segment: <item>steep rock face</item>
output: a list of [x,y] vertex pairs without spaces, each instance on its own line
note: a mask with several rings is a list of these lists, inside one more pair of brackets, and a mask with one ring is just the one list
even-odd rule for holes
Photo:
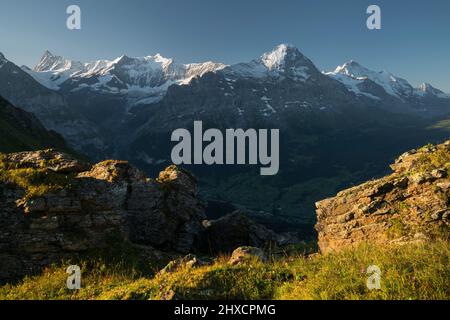
[[204,218],[204,204],[196,198],[196,183],[193,177],[174,166],[164,171],[156,181],[146,178],[144,174],[124,161],[106,161],[92,166],[73,159],[64,154],[49,150],[36,152],[27,152],[4,155],[0,158],[0,280],[14,278],[34,271],[65,258],[73,258],[81,253],[105,247],[111,246],[111,239],[122,241],[129,240],[136,244],[150,246],[170,251],[186,252],[191,249],[194,239],[201,230],[201,222]]
[[395,171],[391,175],[342,191],[335,197],[321,201],[316,204],[318,221],[316,228],[318,232],[320,248],[322,252],[334,251],[346,247],[354,246],[364,241],[381,244],[403,243],[448,237],[449,228],[450,170],[450,140],[438,146],[429,145],[417,150],[413,150],[400,156],[391,167]]

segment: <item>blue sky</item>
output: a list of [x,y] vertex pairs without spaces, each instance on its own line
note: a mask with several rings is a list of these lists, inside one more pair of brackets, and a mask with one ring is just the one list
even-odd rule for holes
[[[0,52],[15,63],[33,66],[46,49],[56,54],[81,61],[116,57],[121,55],[140,56],[158,53],[182,62],[194,62],[212,60],[231,64],[251,60],[280,43],[288,43],[296,46],[322,70],[332,69],[348,60],[353,59],[372,69],[389,71],[408,80],[414,85],[427,82],[450,93],[450,0],[390,0],[386,1],[374,0],[222,0],[70,0],[0,0]],[[82,30],[72,32],[66,28],[66,7],[77,3],[82,9]],[[382,12],[382,30],[371,31],[366,28],[366,7],[371,4],[380,5]]]

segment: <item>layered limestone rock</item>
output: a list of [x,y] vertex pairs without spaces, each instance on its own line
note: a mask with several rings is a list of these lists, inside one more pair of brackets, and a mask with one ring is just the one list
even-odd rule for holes
[[440,145],[429,145],[417,150],[413,150],[400,156],[391,167],[394,171],[391,175],[342,191],[335,197],[321,201],[316,204],[318,222],[316,226],[318,233],[319,245],[322,252],[327,252],[357,245],[362,242],[368,242],[378,244],[385,244],[404,243],[430,240],[436,238],[448,238],[449,227],[450,171],[450,140]]
[[140,171],[125,161],[106,161],[93,166],[52,150],[34,152],[26,152],[4,155],[0,154],[0,280],[14,278],[34,271],[65,258],[73,258],[82,253],[113,245],[111,241],[130,241],[136,244],[149,246],[168,251],[188,252],[202,228],[204,217],[204,204],[197,198],[196,181],[191,175],[174,166],[169,167],[155,180],[149,179]]

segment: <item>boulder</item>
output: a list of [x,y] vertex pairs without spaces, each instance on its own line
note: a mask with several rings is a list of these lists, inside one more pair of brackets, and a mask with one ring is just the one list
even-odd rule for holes
[[248,246],[244,246],[238,248],[234,250],[231,257],[228,262],[229,265],[237,265],[242,264],[248,261],[252,261],[255,260],[263,262],[267,262],[267,257],[263,250],[259,248],[255,247]]
[[207,220],[203,221],[203,225],[204,229],[199,240],[197,247],[200,251],[210,254],[226,253],[230,253],[238,247],[245,246],[251,246],[258,247],[270,250],[276,248],[299,243],[300,240],[297,234],[289,232],[279,234],[261,224],[255,223],[252,219],[248,217],[247,213],[241,210],[237,210],[232,213],[226,215],[215,220]]
[[231,252],[238,247],[245,246],[268,247],[276,244],[278,237],[274,232],[261,225],[255,223],[243,212],[238,210],[232,213],[215,220],[205,220],[203,223],[204,229],[199,246],[201,251],[207,252],[213,254]]

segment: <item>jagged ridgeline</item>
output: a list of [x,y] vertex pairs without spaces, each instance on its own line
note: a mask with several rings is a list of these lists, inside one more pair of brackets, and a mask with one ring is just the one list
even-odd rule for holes
[[68,148],[65,144],[64,139],[60,135],[53,131],[48,131],[34,115],[15,107],[0,96],[0,152],[9,152],[44,149],[52,147],[62,150],[68,150]]

